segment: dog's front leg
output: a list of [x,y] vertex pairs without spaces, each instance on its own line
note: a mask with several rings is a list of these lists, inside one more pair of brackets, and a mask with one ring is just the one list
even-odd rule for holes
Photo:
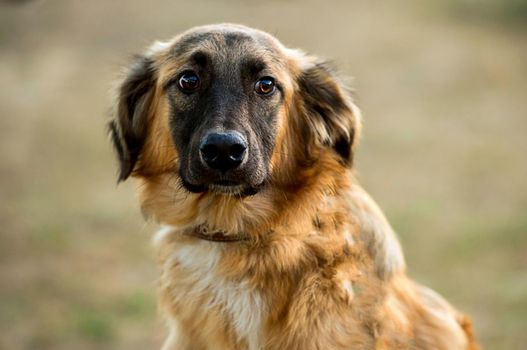
[[191,341],[190,337],[187,336],[180,328],[175,320],[169,321],[169,334],[163,345],[162,350],[202,350],[202,347],[197,345]]

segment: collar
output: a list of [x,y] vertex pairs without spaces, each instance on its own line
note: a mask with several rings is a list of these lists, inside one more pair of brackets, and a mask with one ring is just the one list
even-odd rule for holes
[[219,242],[226,243],[248,241],[249,237],[243,233],[228,235],[225,231],[221,231],[209,232],[205,225],[200,225],[188,231],[187,235],[198,238],[204,240],[215,242]]

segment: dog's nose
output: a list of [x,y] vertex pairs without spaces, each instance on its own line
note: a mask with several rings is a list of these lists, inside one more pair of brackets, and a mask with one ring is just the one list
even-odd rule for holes
[[201,157],[205,164],[211,168],[225,172],[225,171],[235,169],[243,162],[247,147],[247,141],[239,132],[233,131],[227,132],[210,133],[201,140],[200,149]]

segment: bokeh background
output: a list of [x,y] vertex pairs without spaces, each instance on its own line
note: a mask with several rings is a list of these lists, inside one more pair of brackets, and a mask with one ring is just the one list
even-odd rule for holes
[[362,1],[217,1],[135,1],[123,0],[101,1],[62,0],[0,1],[0,349],[158,349],[166,332],[156,310],[155,294],[157,273],[150,238],[156,225],[143,223],[130,182],[116,186],[116,164],[104,129],[112,105],[111,88],[132,56],[157,39],[166,39],[194,25],[228,21],[242,23],[269,31],[287,44],[330,59],[345,76],[353,77],[356,99],[364,114],[364,135],[356,163],[361,182],[377,200],[400,235],[412,277],[436,289],[460,309],[472,315],[478,336],[486,349],[526,349],[527,336],[527,0]]

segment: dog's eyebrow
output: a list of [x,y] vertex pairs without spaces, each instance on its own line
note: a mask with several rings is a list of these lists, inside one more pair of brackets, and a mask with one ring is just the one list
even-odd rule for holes
[[205,52],[200,50],[191,54],[190,59],[191,60],[196,64],[201,67],[207,66],[206,65],[209,60],[209,55]]
[[269,67],[268,66],[268,64],[260,58],[258,57],[249,57],[244,60],[243,65],[244,69],[251,75],[255,75]]

